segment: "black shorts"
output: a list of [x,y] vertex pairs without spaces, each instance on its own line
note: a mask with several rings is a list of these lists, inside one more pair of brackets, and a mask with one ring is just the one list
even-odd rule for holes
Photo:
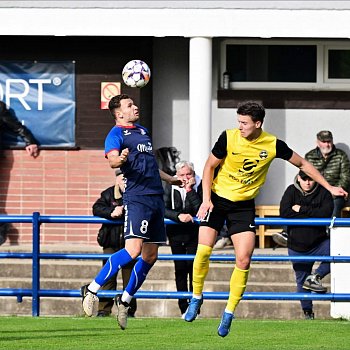
[[213,210],[210,214],[208,221],[202,221],[199,226],[206,226],[215,229],[219,233],[226,221],[227,228],[230,235],[237,233],[248,231],[256,233],[255,224],[255,204],[254,199],[243,201],[233,202],[224,198],[220,197],[213,192],[211,194],[211,199],[214,206]]

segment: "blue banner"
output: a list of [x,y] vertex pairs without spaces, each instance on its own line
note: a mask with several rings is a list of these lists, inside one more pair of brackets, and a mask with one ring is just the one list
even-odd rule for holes
[[[42,147],[71,147],[75,146],[75,66],[72,61],[55,62],[18,61],[20,62],[0,61],[0,100],[5,103],[13,116],[15,117],[31,131]],[[23,145],[23,139],[7,133],[4,137],[4,143],[7,145]]]

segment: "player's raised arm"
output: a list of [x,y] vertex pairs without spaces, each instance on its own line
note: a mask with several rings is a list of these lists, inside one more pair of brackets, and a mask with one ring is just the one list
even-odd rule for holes
[[127,159],[129,153],[129,149],[126,148],[125,150],[124,148],[120,154],[118,150],[114,150],[110,152],[107,154],[107,158],[109,162],[111,168],[119,168]]
[[166,173],[160,169],[159,170],[160,176],[162,180],[167,182],[172,185],[183,186],[183,185],[182,181]]
[[347,198],[348,194],[343,188],[339,187],[331,186],[325,179],[317,169],[308,161],[295,152],[294,151],[292,156],[289,160],[289,162],[297,167],[310,177],[315,181],[328,190],[332,195],[337,196],[343,196]]

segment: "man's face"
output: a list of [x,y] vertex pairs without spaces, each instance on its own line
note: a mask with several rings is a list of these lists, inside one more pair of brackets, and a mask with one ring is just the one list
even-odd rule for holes
[[187,166],[183,166],[182,168],[178,170],[176,174],[178,179],[182,181],[184,185],[187,183],[190,178],[194,177],[194,172]]
[[252,116],[246,115],[239,115],[238,113],[238,128],[240,131],[242,137],[250,139],[251,138],[255,138],[258,130],[260,130],[261,126],[261,122],[260,121],[254,122],[251,117]]
[[117,109],[116,113],[117,117],[117,121],[122,123],[123,124],[133,123],[137,121],[139,118],[139,113],[138,108],[131,99],[122,99],[120,102],[121,106]]
[[304,181],[298,174],[298,181],[300,185],[300,186],[304,192],[309,192],[313,189],[315,185],[315,181],[310,178],[306,178]]
[[332,140],[326,141],[321,141],[317,139],[317,145],[319,148],[323,156],[324,156],[328,155],[331,151],[333,147],[333,142]]

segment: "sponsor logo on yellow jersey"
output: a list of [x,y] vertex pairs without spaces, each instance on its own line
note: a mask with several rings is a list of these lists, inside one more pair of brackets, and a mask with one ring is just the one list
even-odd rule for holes
[[232,201],[240,201],[254,199],[257,195],[260,188],[265,182],[268,169],[272,161],[276,156],[276,143],[277,139],[275,136],[263,131],[257,139],[250,141],[241,136],[239,129],[226,130],[227,138],[227,155],[221,164],[221,168],[213,182],[212,189],[217,195]]

